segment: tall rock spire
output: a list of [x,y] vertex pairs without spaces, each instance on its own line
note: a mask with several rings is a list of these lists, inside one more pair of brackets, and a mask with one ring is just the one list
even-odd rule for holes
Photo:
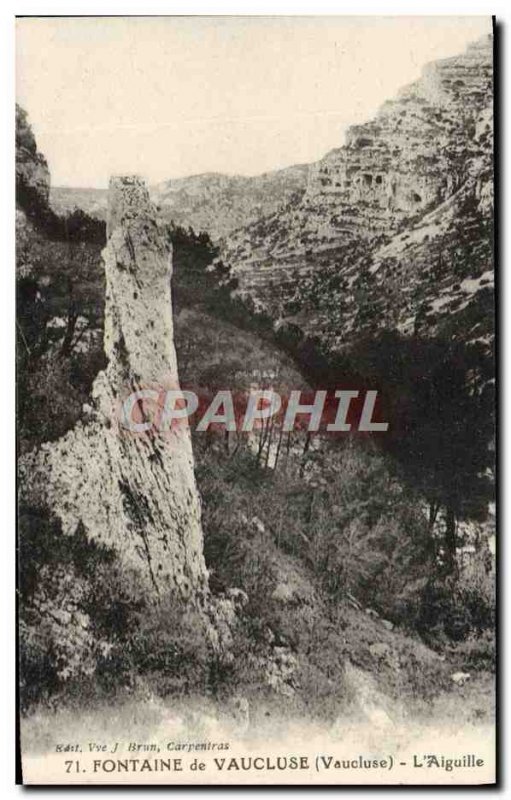
[[106,277],[105,333],[104,344],[108,365],[96,378],[93,388],[93,405],[83,420],[57,442],[45,444],[22,460],[20,487],[24,501],[44,506],[61,521],[63,534],[72,536],[79,526],[89,539],[113,549],[132,586],[146,599],[158,599],[170,592],[185,601],[200,605],[208,593],[200,516],[200,503],[194,477],[190,432],[185,425],[166,433],[153,430],[135,434],[119,425],[117,411],[129,394],[143,388],[161,389],[179,387],[173,335],[170,281],[171,271],[171,249],[159,226],[144,183],[137,177],[112,178],[109,193],[108,242],[103,254]]

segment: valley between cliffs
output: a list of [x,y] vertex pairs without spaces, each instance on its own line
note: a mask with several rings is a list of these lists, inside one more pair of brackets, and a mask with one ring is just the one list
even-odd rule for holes
[[[458,56],[427,66],[421,79],[384,104],[374,120],[351,128],[344,143],[316,163],[249,178],[205,174],[147,188],[138,176],[113,177],[109,192],[51,189],[48,166],[36,143],[25,110],[17,108],[17,221],[20,661],[22,732],[28,770],[60,740],[148,741],[236,739],[247,751],[276,737],[314,744],[326,730],[337,748],[349,739],[368,751],[388,745],[410,753],[417,738],[459,748],[462,732],[478,740],[485,755],[493,750],[495,643],[494,377],[492,41],[485,37]],[[115,425],[115,410],[127,392],[156,387],[230,389],[244,396],[255,390],[334,389],[348,381],[381,390],[393,426],[387,439],[309,436],[268,425],[251,438],[234,431],[128,436]]]

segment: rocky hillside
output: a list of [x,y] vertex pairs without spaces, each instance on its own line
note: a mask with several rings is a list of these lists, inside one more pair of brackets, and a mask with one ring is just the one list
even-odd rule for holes
[[[347,344],[353,337],[384,328],[438,333],[448,327],[461,337],[488,339],[492,326],[492,37],[486,37],[471,45],[464,54],[427,65],[418,81],[404,88],[395,99],[386,102],[372,121],[349,128],[344,146],[330,152],[310,170],[307,188],[302,199],[235,232],[226,240],[221,257],[231,266],[239,280],[242,293],[254,296],[273,317],[290,319],[309,332],[322,335],[333,345]],[[452,312],[463,319],[453,324]]]
[[78,208],[90,215],[101,220],[106,220],[107,208],[108,190],[104,189],[64,187],[58,187],[52,186],[50,190],[50,204],[57,214],[66,214]]
[[[162,217],[178,225],[191,226],[197,231],[207,231],[213,239],[219,239],[229,234],[236,228],[250,224],[253,220],[275,212],[290,201],[299,199],[305,189],[309,165],[298,165],[252,177],[232,176],[215,173],[209,173],[161,182],[150,189],[152,201],[158,205]],[[98,218],[105,218],[107,194],[106,190],[65,188],[56,187],[51,189],[51,203],[57,212],[64,213],[79,208]]]

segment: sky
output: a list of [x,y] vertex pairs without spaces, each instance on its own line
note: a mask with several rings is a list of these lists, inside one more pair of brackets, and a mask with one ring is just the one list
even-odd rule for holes
[[331,149],[342,145],[346,127],[371,119],[379,106],[402,86],[418,78],[425,62],[461,53],[470,42],[491,31],[491,17],[308,17],[213,17],[27,18],[17,20],[16,87],[17,101],[27,110],[40,150],[48,160],[53,186],[107,187],[110,174],[139,173],[151,183],[209,171],[253,175],[293,164],[315,162]]

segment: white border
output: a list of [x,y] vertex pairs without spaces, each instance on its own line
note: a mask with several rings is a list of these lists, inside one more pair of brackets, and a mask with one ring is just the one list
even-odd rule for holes
[[[146,3],[121,0],[79,2],[64,0],[43,3],[4,0],[0,13],[0,41],[1,75],[6,77],[2,92],[3,108],[0,117],[2,170],[0,220],[2,226],[3,262],[0,268],[0,352],[4,387],[0,393],[1,447],[1,496],[2,524],[0,530],[3,541],[0,562],[0,574],[2,625],[1,674],[2,700],[1,704],[2,736],[0,743],[0,781],[4,797],[19,797],[22,787],[14,787],[14,730],[15,708],[14,683],[15,632],[14,617],[14,535],[15,513],[14,448],[14,139],[14,15],[125,15],[178,14],[186,15],[287,14],[316,15],[322,14],[365,15],[495,15],[502,28],[501,33],[501,151],[505,147],[509,118],[509,107],[505,108],[506,88],[510,85],[509,61],[504,51],[507,23],[511,14],[508,2],[430,0],[426,2],[362,0],[300,2],[289,0],[267,0],[228,2],[150,0]],[[501,177],[500,283],[502,328],[500,375],[502,397],[501,408],[504,413],[509,396],[508,353],[511,303],[509,281],[503,278],[509,267],[505,258],[504,238],[511,221],[505,201],[509,184],[509,160],[500,152]],[[507,652],[501,652],[501,677],[503,683],[509,652],[509,631],[506,621],[509,595],[503,575],[511,576],[511,568],[507,557],[503,558],[507,525],[503,507],[505,498],[511,496],[511,477],[504,472],[505,456],[509,451],[511,435],[501,419],[500,532],[503,541],[500,546],[501,614],[501,648]],[[510,692],[506,692],[507,701],[501,711],[501,738],[504,739],[503,723],[508,719]],[[501,775],[507,785],[504,740],[501,745]],[[361,797],[361,791],[341,789],[343,796]],[[172,789],[173,796],[191,797],[191,791]],[[62,798],[63,791],[47,789],[44,794]],[[152,789],[130,790],[139,796],[148,796]],[[436,797],[449,796],[449,790],[435,789]],[[280,790],[266,789],[267,796],[277,796]],[[413,796],[413,790],[400,790],[400,796]],[[99,796],[106,796],[107,789],[94,789]],[[470,794],[471,789],[456,791],[457,796]],[[308,795],[319,795],[320,789],[307,791]],[[488,793],[495,790],[481,788],[477,792]]]

